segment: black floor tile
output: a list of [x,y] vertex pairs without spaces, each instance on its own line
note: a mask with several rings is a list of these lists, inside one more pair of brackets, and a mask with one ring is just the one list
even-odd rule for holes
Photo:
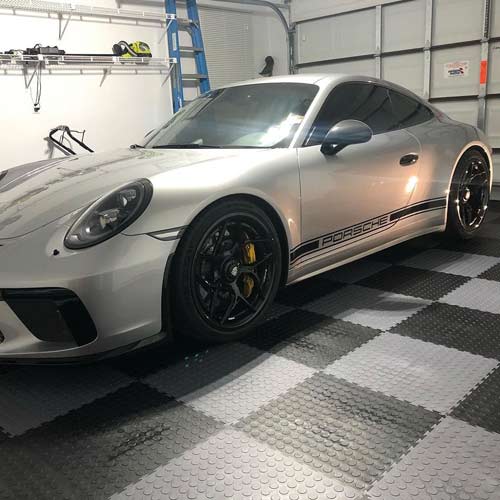
[[451,239],[445,240],[440,244],[440,248],[458,252],[482,255],[496,257],[500,257],[500,243],[498,239],[478,236],[470,240],[459,241]]
[[390,292],[432,300],[437,300],[466,283],[470,279],[464,277],[420,269],[401,266],[395,266],[383,270],[357,283],[357,284]]
[[494,281],[499,281],[500,283],[500,264],[497,264],[497,265],[491,268],[480,275],[479,278]]
[[306,311],[295,310],[261,327],[258,334],[247,339],[246,343],[272,353],[276,354],[317,369],[321,369],[378,335],[381,331],[351,323],[326,317]]
[[301,281],[297,284],[289,286],[281,290],[276,297],[276,301],[282,304],[294,307],[300,307],[323,296],[333,292],[341,288],[346,285],[333,282],[320,276]]
[[0,461],[2,468],[0,475],[0,498],[72,499],[107,498],[185,451],[195,446],[220,428],[221,424],[143,384],[136,383],[72,412],[24,435],[1,443],[0,450]]
[[480,311],[442,303],[434,303],[409,318],[393,328],[391,332],[438,344],[475,354],[479,354],[485,357],[500,359],[500,315]]
[[255,438],[291,456],[317,470],[336,478],[346,485],[362,490],[376,480],[430,429],[439,421],[440,415],[322,373],[318,373],[282,396],[235,425]]
[[491,432],[500,433],[500,369],[497,369],[458,406],[453,412],[453,416],[467,422],[472,425],[482,427]]

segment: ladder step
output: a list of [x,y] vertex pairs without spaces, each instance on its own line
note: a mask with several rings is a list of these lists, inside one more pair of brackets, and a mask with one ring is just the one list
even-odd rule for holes
[[203,52],[204,50],[203,48],[199,47],[183,46],[179,46],[179,50],[182,52]]
[[185,80],[197,80],[204,79],[208,78],[208,75],[204,74],[192,73],[194,74],[184,73],[182,75],[182,79]]

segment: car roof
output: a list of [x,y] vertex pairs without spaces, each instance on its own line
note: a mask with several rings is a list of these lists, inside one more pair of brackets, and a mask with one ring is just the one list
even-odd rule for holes
[[317,85],[321,88],[329,87],[346,82],[364,82],[375,83],[392,89],[399,92],[407,95],[429,106],[429,103],[421,97],[406,88],[395,83],[380,79],[370,76],[353,74],[333,73],[329,74],[323,73],[306,73],[302,74],[286,75],[279,76],[260,78],[235,83],[224,86],[223,88],[233,87],[245,85],[250,85],[270,83],[300,83]]

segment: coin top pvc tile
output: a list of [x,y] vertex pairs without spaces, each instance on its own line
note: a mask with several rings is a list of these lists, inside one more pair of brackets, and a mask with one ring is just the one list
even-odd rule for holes
[[458,402],[499,364],[497,360],[485,358],[434,344],[389,333],[384,333],[326,368],[325,372],[335,376],[428,409],[446,413],[452,409]]
[[181,500],[198,499],[242,499],[297,500],[301,499],[320,500],[355,500],[359,496],[357,492],[332,478],[323,475],[303,464],[235,430],[224,430],[169,463],[122,492],[111,497],[113,500],[166,498],[173,498]]
[[333,281],[348,284],[353,284],[372,275],[390,267],[390,264],[386,262],[380,262],[375,260],[363,259],[349,264],[345,265],[323,274],[322,276]]
[[438,414],[383,395],[322,373],[318,373],[292,389],[285,395],[263,407],[236,425],[240,429],[254,438],[343,483],[361,491],[378,478],[413,445],[440,419]]
[[101,366],[90,366],[86,367],[45,367],[41,370],[34,371],[27,367],[20,368],[1,375],[0,380],[0,426],[8,433],[12,435],[19,435],[32,428],[37,427],[44,423],[117,390],[132,383],[133,379],[116,370]]
[[439,272],[459,275],[469,277],[476,277],[500,262],[499,258],[482,255],[476,255],[441,249],[430,249],[401,262],[401,265]]
[[368,491],[369,499],[397,500],[436,499],[461,499],[465,500],[486,499],[498,499],[500,495],[500,435],[491,433],[485,430],[451,418],[446,418],[379,481]]
[[431,303],[430,301],[423,299],[396,294],[354,285],[349,285],[344,288],[321,298],[303,307],[315,313],[322,314],[354,323],[381,330],[388,330],[417,312]]
[[440,301],[445,303],[467,308],[500,315],[500,282],[478,279],[473,279],[444,297]]

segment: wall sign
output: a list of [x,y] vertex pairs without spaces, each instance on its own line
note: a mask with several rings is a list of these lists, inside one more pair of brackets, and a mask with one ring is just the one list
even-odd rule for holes
[[444,78],[461,78],[469,76],[469,72],[470,62],[468,61],[457,61],[453,62],[449,62],[444,64]]

